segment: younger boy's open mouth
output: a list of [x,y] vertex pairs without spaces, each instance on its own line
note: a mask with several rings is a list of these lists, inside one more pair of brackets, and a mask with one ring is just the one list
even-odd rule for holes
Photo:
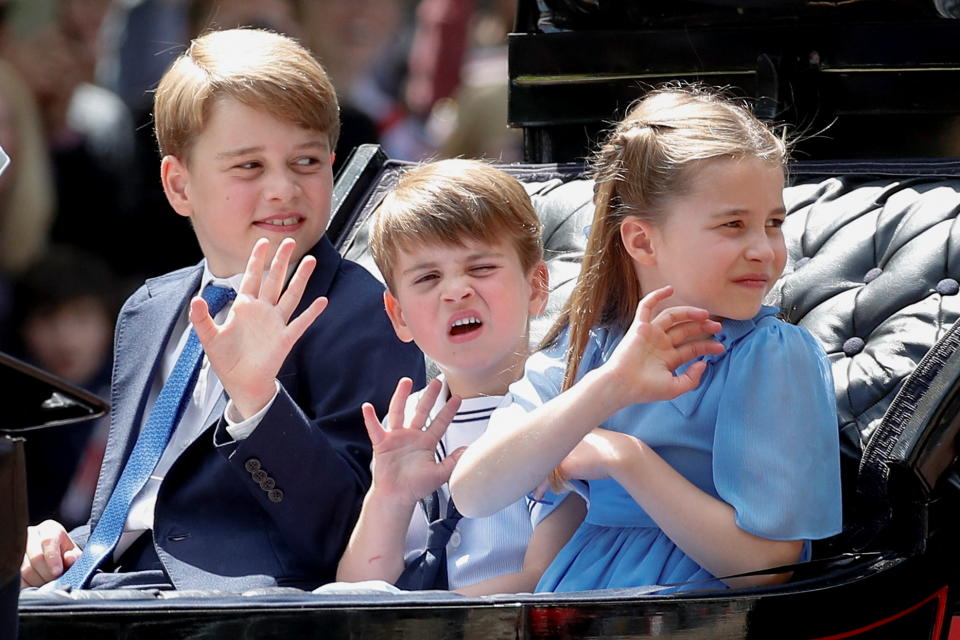
[[479,331],[483,324],[481,320],[476,316],[466,316],[455,320],[449,330],[450,337],[459,337],[466,336],[475,332]]

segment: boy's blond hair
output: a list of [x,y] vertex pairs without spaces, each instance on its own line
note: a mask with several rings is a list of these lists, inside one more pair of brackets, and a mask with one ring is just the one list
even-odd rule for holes
[[209,32],[195,39],[164,75],[155,93],[154,108],[155,129],[161,155],[172,155],[186,163],[193,143],[206,126],[212,106],[221,98],[230,98],[252,108],[264,111],[277,119],[327,134],[332,152],[339,134],[339,109],[335,91],[324,69],[309,51],[292,38],[261,29],[231,29]]
[[525,190],[517,180],[499,169],[478,160],[450,159],[417,166],[403,173],[395,187],[378,207],[369,243],[375,261],[389,288],[393,289],[394,270],[399,252],[426,244],[463,246],[468,239],[492,244],[506,239],[515,249],[526,274],[543,258],[541,223]]

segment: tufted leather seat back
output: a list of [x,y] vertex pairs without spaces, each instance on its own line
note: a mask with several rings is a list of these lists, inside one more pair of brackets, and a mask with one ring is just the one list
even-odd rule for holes
[[[789,259],[783,275],[766,300],[782,309],[785,320],[805,327],[822,343],[832,362],[842,450],[855,461],[907,375],[960,315],[960,228],[956,220],[960,205],[960,179],[933,175],[928,177],[879,175],[880,167],[842,167],[842,171],[860,171],[836,175],[837,169],[797,166],[792,172],[792,183],[783,191],[788,214],[784,227]],[[544,224],[545,257],[550,271],[551,293],[547,311],[532,324],[534,342],[542,336],[574,286],[593,212],[593,183],[578,165],[514,165],[502,167],[523,182]],[[372,211],[406,165],[391,161],[363,208],[358,225],[341,246],[343,253],[379,275],[366,246]],[[784,384],[790,384],[790,371],[783,371]]]
[[880,421],[906,376],[910,374],[924,355],[944,334],[960,315],[960,230],[956,219],[960,206],[960,179],[841,176],[822,179],[799,179],[796,185],[785,189],[785,202],[790,213],[783,227],[789,250],[789,262],[769,301],[782,308],[785,319],[805,327],[821,342],[832,360],[842,444],[848,453],[859,452]]

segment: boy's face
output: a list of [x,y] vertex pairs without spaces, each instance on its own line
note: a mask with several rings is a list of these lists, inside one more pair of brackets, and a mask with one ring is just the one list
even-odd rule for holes
[[325,231],[329,216],[333,180],[331,167],[333,159],[327,134],[303,128],[231,99],[221,99],[213,105],[206,128],[197,136],[189,155],[189,165],[174,156],[164,157],[161,172],[164,189],[172,207],[181,215],[189,217],[211,271],[217,276],[226,277],[243,271],[256,239],[267,237],[274,251],[284,237],[293,237],[297,242],[294,264],[318,241]]
[[393,275],[393,290],[385,295],[387,310],[398,336],[405,341],[413,340],[443,370],[452,392],[463,397],[503,393],[507,385],[519,376],[528,351],[528,317],[542,311],[547,299],[546,266],[541,262],[525,274],[514,246],[505,240],[492,245],[470,239],[463,247],[431,243],[409,251],[399,251]]

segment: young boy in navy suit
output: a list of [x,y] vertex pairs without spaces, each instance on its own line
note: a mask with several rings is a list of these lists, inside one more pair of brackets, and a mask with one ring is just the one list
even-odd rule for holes
[[[370,399],[383,411],[398,378],[408,375],[423,381],[423,355],[396,338],[382,306],[382,286],[360,266],[342,259],[325,236],[331,202],[333,153],[339,129],[337,99],[324,70],[302,46],[285,36],[250,28],[209,33],[195,40],[162,78],[155,95],[155,126],[162,157],[161,179],[169,202],[176,213],[189,218],[205,258],[203,263],[150,280],[123,305],[116,330],[111,429],[89,524],[68,533],[52,520],[30,528],[21,575],[23,587],[52,583],[59,588],[172,587],[236,590],[275,585],[311,588],[331,580],[369,482],[370,449],[359,406]],[[156,449],[153,423],[163,421],[164,394],[179,378],[179,360],[189,346],[193,327],[204,349],[198,374],[156,462],[142,463]],[[206,301],[198,297],[209,284],[232,288],[236,298],[211,319]],[[149,466],[146,483],[129,488],[139,470],[130,460]],[[124,492],[135,494],[128,504],[119,496]],[[116,526],[118,541],[108,534]]]

